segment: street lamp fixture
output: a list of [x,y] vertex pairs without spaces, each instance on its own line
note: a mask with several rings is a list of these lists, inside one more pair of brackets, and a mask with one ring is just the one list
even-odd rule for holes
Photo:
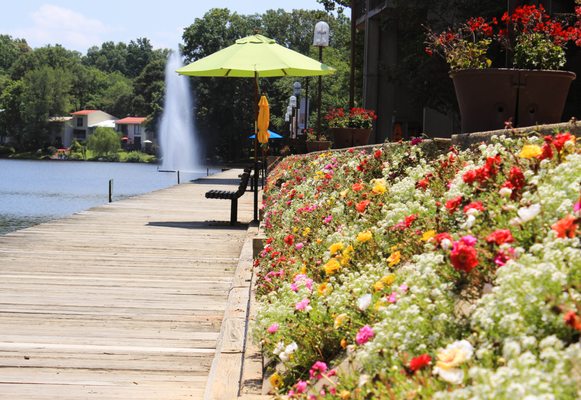
[[[323,48],[329,46],[329,40],[330,32],[329,25],[323,21],[319,21],[315,26],[314,32],[313,45],[319,47],[319,60],[322,64],[323,58]],[[318,90],[317,113],[317,137],[319,137],[321,129],[321,124],[322,82],[322,76],[318,76]]]

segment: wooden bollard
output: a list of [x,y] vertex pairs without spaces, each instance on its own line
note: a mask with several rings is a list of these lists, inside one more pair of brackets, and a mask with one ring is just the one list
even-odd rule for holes
[[110,179],[109,182],[109,197],[108,195],[109,203],[113,202],[112,201],[113,189],[113,179]]

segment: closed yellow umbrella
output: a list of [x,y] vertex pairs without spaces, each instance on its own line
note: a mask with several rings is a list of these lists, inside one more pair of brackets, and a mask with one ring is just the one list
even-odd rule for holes
[[258,133],[257,138],[260,143],[263,144],[267,143],[269,139],[269,134],[268,132],[270,115],[268,102],[266,96],[262,95],[258,104],[259,109],[258,114],[257,121],[257,125]]

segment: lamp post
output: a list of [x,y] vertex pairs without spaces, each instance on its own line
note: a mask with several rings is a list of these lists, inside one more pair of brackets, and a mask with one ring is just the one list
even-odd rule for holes
[[295,126],[295,136],[298,136],[299,132],[299,126],[301,107],[300,102],[301,86],[300,82],[296,81],[293,84],[293,95],[295,96],[296,100],[296,108],[297,106],[296,112],[295,119],[296,117]]
[[291,138],[295,139],[296,138],[295,115],[296,110],[297,100],[296,96],[292,95],[289,99],[289,106],[291,109],[291,119],[290,134]]
[[[323,60],[323,47],[329,47],[329,26],[325,21],[320,21],[315,25],[314,34],[313,45],[319,47],[319,61],[322,62]],[[322,80],[322,76],[318,76],[318,89],[317,112],[317,138],[319,137],[321,129],[321,112]]]

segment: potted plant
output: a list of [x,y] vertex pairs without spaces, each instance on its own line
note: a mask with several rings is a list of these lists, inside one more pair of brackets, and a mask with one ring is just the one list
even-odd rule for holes
[[[506,13],[499,19],[486,20],[481,17],[473,17],[458,26],[437,34],[428,29],[426,51],[429,55],[438,54],[449,64],[460,110],[462,132],[486,131],[503,128],[507,123],[516,126],[529,126],[541,123],[551,123],[560,121],[569,88],[576,75],[568,71],[559,71],[565,64],[565,49],[570,41],[581,46],[581,7],[576,7],[576,21],[557,20],[550,17],[542,5],[525,5],[516,8],[513,14]],[[513,68],[492,68],[491,48],[496,46],[513,55]]]
[[306,132],[307,136],[306,141],[307,152],[323,151],[327,150],[331,147],[332,143],[330,140],[329,141],[323,133],[317,137],[315,132],[312,128],[308,128]]
[[342,108],[336,108],[328,111],[325,117],[329,127],[328,131],[333,137],[334,148],[341,148],[366,145],[368,143],[373,124],[377,117],[374,111],[361,108],[352,108],[347,111]]

